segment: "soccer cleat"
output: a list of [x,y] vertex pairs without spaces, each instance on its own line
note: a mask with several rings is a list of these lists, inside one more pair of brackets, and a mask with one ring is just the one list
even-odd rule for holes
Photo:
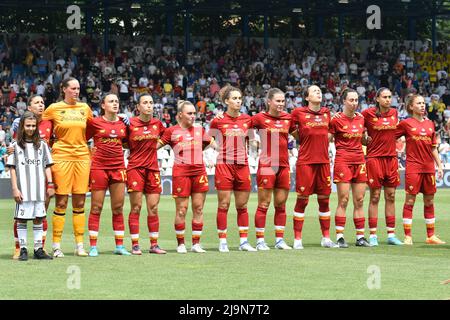
[[377,246],[379,245],[378,242],[377,236],[373,236],[369,237],[369,244],[372,246]]
[[177,253],[184,254],[188,253],[187,252],[187,250],[185,244],[181,244],[179,245],[178,245],[177,249]]
[[284,240],[283,239],[279,240],[275,245],[276,250],[277,249],[286,250],[290,250],[293,248],[289,246],[288,246]]
[[387,244],[392,245],[403,245],[403,244],[399,239],[394,236],[392,237],[388,237],[387,240]]
[[15,249],[12,259],[14,260],[18,260],[20,253],[20,248],[15,248]]
[[132,252],[130,252],[134,255],[142,255],[142,252],[139,245],[133,245],[132,248]]
[[219,246],[219,252],[226,253],[230,252],[229,251],[227,243],[220,243]]
[[76,256],[83,257],[87,257],[88,255],[88,254],[85,250],[83,246],[80,246],[76,248],[74,254]]
[[206,251],[201,247],[199,243],[198,243],[194,245],[193,245],[191,249],[192,252],[199,253],[205,253]]
[[96,246],[92,246],[90,249],[89,254],[90,257],[96,257],[100,254],[99,253],[97,249]]
[[53,249],[53,257],[56,258],[60,258],[64,257],[64,255],[60,248],[57,248]]
[[129,256],[132,254],[126,250],[122,245],[117,245],[119,246],[116,246],[114,251],[112,252],[117,255]]
[[405,238],[403,244],[406,245],[413,245],[412,237],[410,236],[405,236]]
[[339,248],[348,248],[348,244],[347,243],[343,237],[342,237],[337,240],[337,244]]
[[322,247],[327,248],[338,248],[339,246],[339,245],[335,243],[329,238],[322,237],[321,244]]
[[262,241],[261,241],[256,244],[256,249],[259,251],[267,251],[271,249],[267,246],[266,242]]
[[18,259],[20,261],[27,261],[28,259],[28,252],[26,248],[24,247],[20,249],[20,253]]
[[427,238],[426,241],[427,244],[436,244],[434,245],[446,244],[446,242],[441,240],[440,238],[435,235],[432,236]]
[[154,245],[149,249],[149,253],[160,254],[166,254],[167,252],[159,247],[159,245]]
[[248,241],[246,241],[241,244],[240,243],[239,250],[242,251],[255,252],[258,250],[254,248],[250,245]]
[[52,260],[53,258],[45,252],[46,251],[42,249],[44,248],[38,248],[38,249],[34,251],[34,259],[47,260]]
[[371,247],[371,244],[363,237],[358,239],[357,238],[355,245],[361,247]]
[[302,242],[302,239],[294,239],[293,249],[297,250],[301,250],[304,249]]

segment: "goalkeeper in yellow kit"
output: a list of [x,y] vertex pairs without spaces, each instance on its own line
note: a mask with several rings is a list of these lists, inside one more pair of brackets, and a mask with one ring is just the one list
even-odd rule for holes
[[93,118],[92,111],[86,103],[78,102],[80,91],[80,85],[77,79],[69,77],[61,82],[61,101],[52,104],[44,111],[43,119],[52,121],[54,134],[57,140],[52,147],[52,155],[54,162],[52,169],[53,179],[55,186],[56,201],[53,217],[53,256],[56,258],[64,256],[61,247],[61,240],[65,222],[65,212],[67,207],[69,195],[72,194],[73,222],[73,227],[76,245],[75,255],[82,256],[88,255],[84,249],[83,240],[85,225],[85,214],[84,209],[86,193],[88,189],[90,166],[90,155],[86,139],[86,127],[87,121]]

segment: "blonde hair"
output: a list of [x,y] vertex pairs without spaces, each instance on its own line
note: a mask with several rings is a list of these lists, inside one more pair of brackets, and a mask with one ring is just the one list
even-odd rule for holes
[[182,113],[186,105],[190,105],[194,107],[195,109],[195,107],[192,102],[191,102],[187,100],[178,100],[177,105],[177,117],[176,115],[177,121],[179,121],[179,117],[180,113]]

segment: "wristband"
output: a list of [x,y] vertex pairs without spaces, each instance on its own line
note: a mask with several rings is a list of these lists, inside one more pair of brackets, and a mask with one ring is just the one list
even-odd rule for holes
[[47,188],[55,189],[54,188],[54,183],[52,182],[48,182],[47,184]]

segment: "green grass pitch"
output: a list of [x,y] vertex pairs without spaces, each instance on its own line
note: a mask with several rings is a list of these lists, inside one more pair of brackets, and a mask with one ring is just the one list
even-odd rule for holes
[[[98,245],[100,256],[96,258],[82,258],[73,256],[73,240],[71,214],[67,214],[62,247],[66,254],[66,258],[49,261],[36,261],[32,259],[26,262],[13,261],[11,257],[13,252],[12,221],[14,200],[0,200],[0,299],[249,299],[254,300],[265,299],[450,299],[450,285],[442,285],[442,281],[450,278],[450,245],[430,246],[425,244],[425,227],[422,198],[418,197],[414,210],[413,233],[414,247],[394,247],[385,244],[386,235],[384,216],[378,220],[380,246],[375,248],[358,248],[353,245],[355,235],[350,204],[348,210],[345,236],[350,245],[350,249],[326,249],[319,246],[321,236],[317,213],[316,196],[311,197],[304,224],[304,250],[253,252],[238,252],[238,235],[235,210],[230,208],[228,222],[228,240],[231,252],[227,254],[219,253],[216,229],[216,215],[217,201],[215,195],[208,195],[205,207],[205,225],[201,243],[208,252],[204,254],[177,254],[175,235],[173,228],[174,202],[170,196],[163,196],[159,207],[160,219],[160,245],[170,252],[166,255],[151,255],[147,253],[149,245],[145,214],[141,214],[141,245],[144,255],[126,257],[113,255],[114,241],[111,225],[111,215],[108,197],[102,217]],[[436,232],[450,244],[450,190],[439,190],[436,196]],[[295,194],[291,193],[287,203],[288,219],[286,230],[286,239],[289,244],[293,243],[292,212],[295,201]],[[397,192],[397,214],[396,229],[398,237],[403,240],[401,213],[404,197],[403,189]],[[254,216],[256,205],[256,194],[252,194],[249,204],[250,222],[249,240],[255,245]],[[268,213],[266,229],[266,241],[274,247],[273,208]],[[46,248],[50,252],[51,244],[51,213],[49,219],[49,235]],[[330,205],[333,214],[336,207],[336,194],[332,194]],[[130,249],[130,237],[126,226],[125,246]],[[190,222],[186,231],[187,245],[190,249]],[[127,221],[129,206],[127,197],[124,213]],[[32,243],[32,234],[29,230],[28,240],[29,248]],[[334,239],[334,217],[331,224],[331,234]],[[86,229],[85,244],[88,249],[88,234]],[[85,207],[88,213],[90,203],[88,199]],[[366,193],[365,209],[368,205],[368,193]],[[189,222],[192,216],[190,211],[187,218]],[[51,203],[49,213],[54,208]],[[366,236],[368,231],[366,219]]]

